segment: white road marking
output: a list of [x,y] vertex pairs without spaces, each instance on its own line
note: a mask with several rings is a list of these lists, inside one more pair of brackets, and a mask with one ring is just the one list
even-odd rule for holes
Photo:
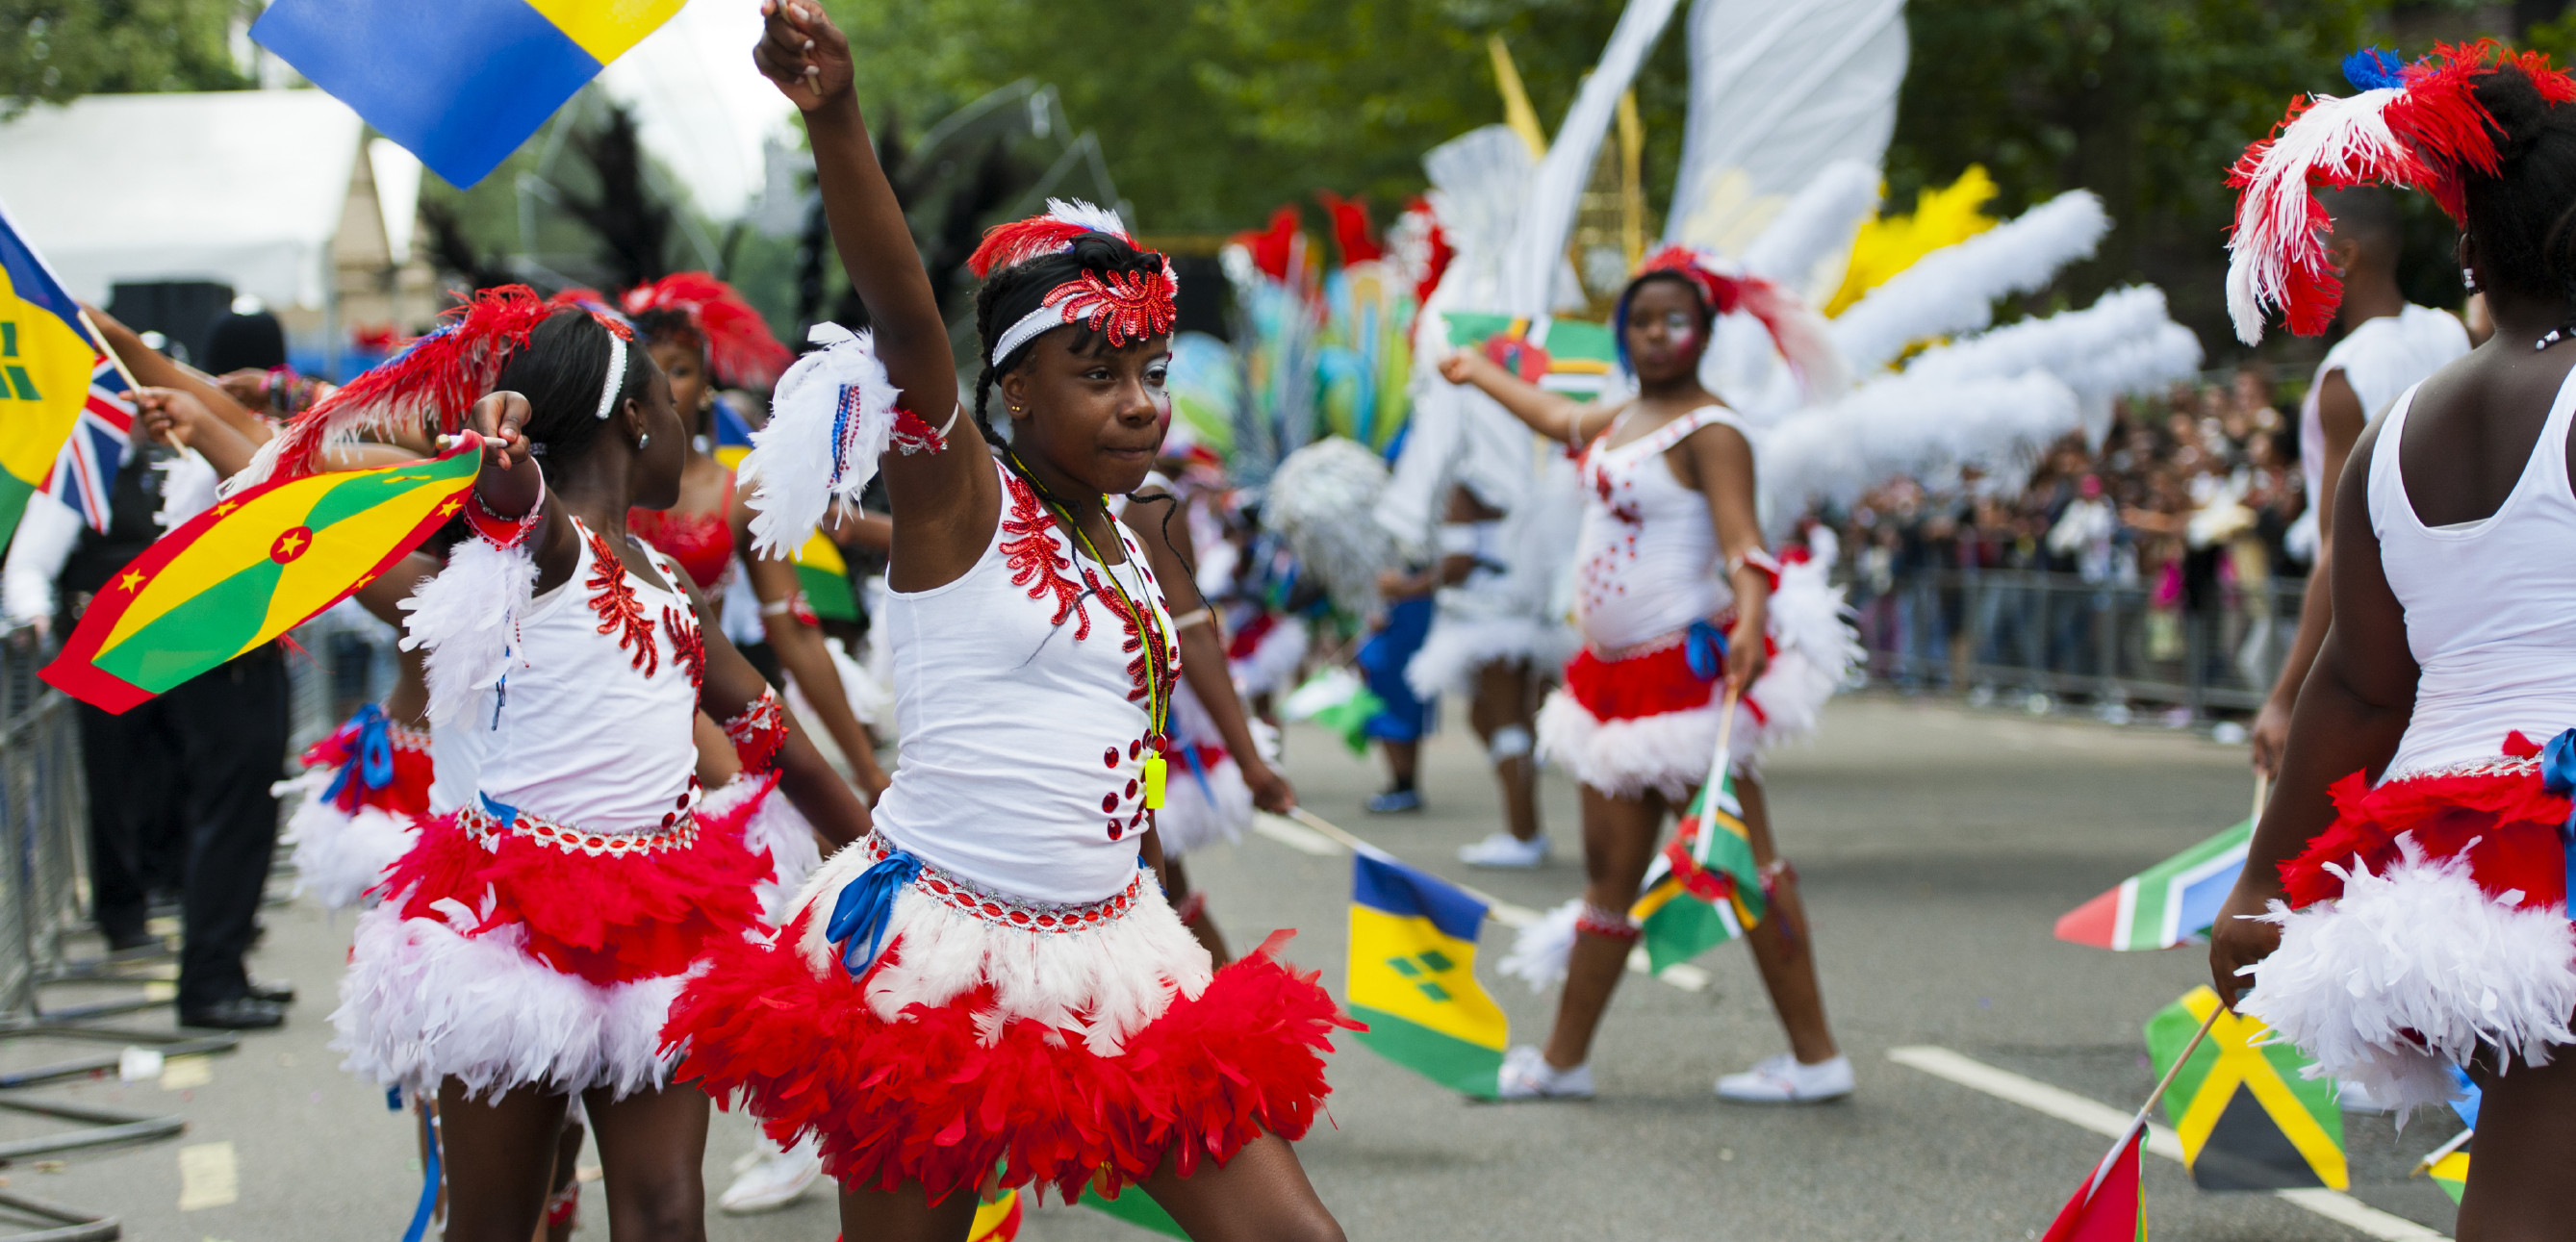
[[[2133,1114],[1937,1046],[1903,1046],[1889,1050],[1888,1059],[2059,1119],[2110,1139],[2124,1134]],[[2373,1207],[2337,1190],[2313,1188],[2274,1191],[2275,1196],[2382,1242],[2449,1242],[2446,1234]],[[2174,1130],[2151,1122],[2144,1151],[2180,1163],[2183,1151]]]
[[165,1060],[158,1081],[160,1089],[167,1091],[180,1091],[208,1085],[212,1080],[212,1060],[210,1056],[196,1055]]
[[176,1152],[182,1182],[177,1210],[192,1211],[234,1204],[238,1198],[238,1181],[234,1144],[228,1140],[182,1147]]

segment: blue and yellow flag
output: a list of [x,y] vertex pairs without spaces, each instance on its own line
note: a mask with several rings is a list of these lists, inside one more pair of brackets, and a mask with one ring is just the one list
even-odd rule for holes
[[682,8],[685,0],[275,0],[251,27],[251,36],[459,188],[472,187],[538,129],[562,104],[612,62]]
[[30,496],[46,483],[88,400],[92,370],[102,357],[82,325],[80,308],[0,206],[0,545],[7,544]]
[[1497,1096],[1497,1077],[1508,1035],[1507,1019],[1474,976],[1475,946],[1488,906],[1451,884],[1386,857],[1355,853],[1348,978],[1349,1009],[1369,1027],[1357,1038],[1390,1059],[1465,1094],[1488,1099]]

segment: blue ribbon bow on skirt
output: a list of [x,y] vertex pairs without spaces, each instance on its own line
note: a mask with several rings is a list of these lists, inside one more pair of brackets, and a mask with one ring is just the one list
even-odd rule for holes
[[892,906],[899,892],[917,877],[923,865],[921,860],[907,851],[895,849],[840,889],[826,931],[832,941],[845,941],[841,963],[853,980],[863,975],[876,956],[891,925]]
[[358,735],[337,775],[325,792],[325,800],[341,806],[343,810],[353,810],[362,791],[381,791],[389,785],[393,776],[391,722],[379,705],[371,703],[362,707],[351,719]]

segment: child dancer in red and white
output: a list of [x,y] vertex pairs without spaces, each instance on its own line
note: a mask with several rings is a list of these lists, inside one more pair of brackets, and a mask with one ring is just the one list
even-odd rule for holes
[[[758,675],[704,620],[705,607],[672,565],[624,535],[628,508],[669,503],[676,493],[684,432],[664,378],[620,326],[511,288],[484,293],[451,326],[300,419],[253,472],[308,472],[313,447],[359,430],[453,426],[463,399],[500,387],[473,407],[472,426],[486,435],[487,465],[463,511],[476,532],[410,600],[409,641],[425,645],[440,784],[471,783],[460,805],[431,819],[379,888],[384,902],[361,916],[335,1022],[348,1067],[380,1082],[438,1094],[450,1192],[448,1238],[522,1241],[537,1226],[568,1095],[581,1094],[605,1162],[612,1231],[623,1237],[702,1238],[705,1097],[672,1089],[658,1034],[674,994],[711,943],[761,932],[760,888],[776,881],[768,853],[747,843],[746,830],[773,784],[836,840],[865,832],[865,807],[786,720]],[[693,716],[701,708],[724,722],[755,779],[703,799],[694,784]]]
[[[1143,483],[1171,413],[1162,386],[1175,289],[1161,256],[1136,250],[1111,214],[1077,206],[997,231],[979,252],[980,407],[998,393],[1013,431],[997,462],[976,420],[961,418],[946,329],[853,99],[847,43],[814,7],[770,8],[757,62],[803,110],[834,239],[874,325],[872,339],[817,328],[828,346],[790,371],[748,465],[766,543],[806,529],[834,493],[856,490],[882,459],[895,530],[887,609],[905,751],[871,837],[825,862],[775,946],[733,943],[684,991],[667,1036],[689,1053],[680,1072],[721,1097],[741,1096],[775,1137],[820,1133],[847,1238],[963,1239],[981,1186],[1048,1184],[1069,1197],[1087,1184],[1150,1194],[1197,1237],[1339,1239],[1287,1142],[1309,1127],[1325,1092],[1320,1055],[1339,1014],[1320,988],[1261,949],[1218,971],[1155,889],[1149,815],[1160,794],[1178,645],[1153,574],[1104,502]],[[898,389],[938,417],[895,409]]]
[[1441,364],[1451,382],[1474,383],[1541,434],[1582,450],[1579,467],[1585,502],[1578,544],[1578,623],[1586,642],[1537,716],[1537,753],[1580,779],[1588,882],[1581,903],[1569,907],[1573,936],[1557,1022],[1545,1048],[1514,1048],[1501,1071],[1504,1098],[1589,1097],[1589,1043],[1640,931],[1628,916],[1667,813],[1681,811],[1709,770],[1718,740],[1723,688],[1742,691],[1731,737],[1739,794],[1772,912],[1747,936],[1791,1041],[1791,1051],[1717,1083],[1723,1099],[1799,1103],[1848,1095],[1853,1078],[1827,1027],[1795,875],[1774,850],[1761,787],[1749,764],[1768,745],[1809,730],[1851,659],[1852,642],[1820,565],[1781,565],[1763,549],[1757,517],[1753,449],[1742,425],[1696,378],[1716,315],[1741,308],[1760,316],[1795,362],[1811,339],[1802,310],[1766,282],[1720,276],[1680,247],[1653,255],[1621,295],[1615,327],[1639,393],[1611,408],[1584,405],[1526,383],[1478,353],[1460,352]]
[[2576,938],[2568,918],[2576,855],[2569,799],[2576,785],[2576,572],[2564,552],[2576,541],[2576,295],[2576,250],[2565,224],[2576,190],[2576,81],[2535,53],[2514,56],[2484,44],[2444,48],[2413,66],[2367,51],[2346,62],[2355,95],[2301,100],[2281,130],[2241,160],[2229,293],[2241,337],[2258,340],[2267,306],[2281,307],[2294,331],[2313,335],[2332,321],[2338,289],[2309,187],[2378,182],[2426,190],[2461,227],[2464,276],[2485,295],[2497,330],[2488,342],[2412,387],[2356,441],[2333,509],[2333,626],[2295,705],[2279,782],[2255,832],[2245,868],[2212,930],[2213,981],[2224,997],[2255,981],[2238,1004],[2317,1060],[2317,1072],[2364,1085],[2375,1100],[2404,1109],[2450,1098],[2457,1066],[2481,1086],[2476,1152],[2457,1221],[2463,1242],[2565,1237],[2576,1214],[2576,1059],[2566,1056],[2576,1004]]

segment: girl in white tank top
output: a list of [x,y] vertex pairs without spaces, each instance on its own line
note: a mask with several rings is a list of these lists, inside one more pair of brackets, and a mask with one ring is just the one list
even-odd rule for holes
[[[822,349],[789,372],[743,473],[754,482],[755,537],[770,543],[808,526],[834,493],[854,495],[883,463],[894,530],[887,614],[904,751],[871,836],[824,863],[776,943],[733,943],[684,992],[665,1037],[688,1052],[679,1073],[748,1108],[779,1141],[818,1135],[849,1238],[963,1238],[983,1187],[1043,1184],[1070,1201],[1086,1187],[1147,1192],[1181,1221],[1258,1220],[1273,1237],[1340,1238],[1287,1145],[1313,1122],[1327,1089],[1320,1056],[1341,1016],[1322,989],[1272,956],[1280,936],[1218,970],[1158,890],[1156,814],[1177,774],[1167,753],[1180,646],[1156,576],[1104,503],[1142,484],[1172,414],[1162,383],[1176,289],[1163,256],[1138,250],[1113,214],[1079,203],[992,231],[975,257],[982,363],[974,420],[961,418],[947,332],[852,97],[847,44],[819,11],[787,4],[772,11],[758,60],[805,114],[842,263],[876,326],[872,339],[821,326]],[[983,418],[996,403],[1013,428],[998,462]]]
[[[2576,861],[2569,794],[2576,786],[2576,500],[2567,466],[2576,414],[2576,332],[2576,251],[2557,238],[2564,204],[2576,196],[2576,103],[2576,83],[2536,59],[2499,62],[2491,45],[2451,49],[2402,75],[2366,74],[2362,96],[2319,102],[2247,156],[2231,289],[2283,290],[2294,328],[2320,326],[2333,305],[2300,229],[2274,225],[2307,207],[2311,152],[2358,152],[2351,167],[2415,167],[2463,226],[2468,277],[2487,295],[2498,329],[2488,343],[2412,388],[2356,446],[2335,507],[2334,627],[2298,698],[2280,779],[2212,938],[2213,982],[2243,1010],[2295,1042],[2328,1074],[2405,1109],[2451,1098],[2460,1067],[2483,1087],[2478,1146],[2460,1216],[2461,1239],[2563,1236],[2576,1202],[2563,1171],[2576,1152],[2564,1119],[2575,1103],[2576,948],[2568,906]],[[2409,126],[2443,115],[2478,117],[2467,140],[2447,128],[2420,141]],[[2259,332],[2261,303],[2246,298],[2239,324]]]
[[[1566,979],[1555,1028],[1545,1048],[1514,1048],[1502,1066],[1505,1099],[1589,1096],[1588,1045],[1640,929],[1631,914],[1667,812],[1680,812],[1716,768],[1724,686],[1740,691],[1727,762],[1772,914],[1750,931],[1793,1049],[1717,1083],[1724,1099],[1811,1102],[1849,1093],[1852,1075],[1826,1024],[1793,873],[1776,855],[1752,758],[1764,744],[1809,727],[1857,651],[1820,565],[1782,565],[1764,551],[1754,509],[1753,448],[1744,427],[1698,384],[1698,367],[1716,315],[1741,307],[1763,318],[1779,340],[1806,339],[1788,320],[1806,312],[1764,282],[1723,277],[1685,249],[1671,246],[1649,259],[1621,296],[1615,328],[1642,393],[1611,416],[1532,386],[1480,354],[1459,352],[1441,364],[1451,382],[1473,383],[1542,435],[1571,445],[1600,428],[1577,462],[1583,510],[1576,551],[1576,618],[1585,643],[1537,714],[1537,752],[1583,781],[1588,882],[1584,894],[1526,932],[1508,967],[1540,984]],[[1736,879],[1711,873],[1705,878],[1722,889]]]

